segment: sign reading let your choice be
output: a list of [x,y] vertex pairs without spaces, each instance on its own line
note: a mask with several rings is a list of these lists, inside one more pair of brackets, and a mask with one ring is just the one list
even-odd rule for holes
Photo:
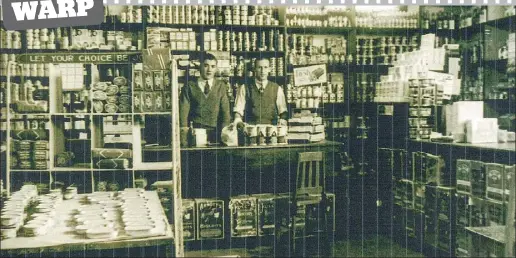
[[123,63],[136,62],[141,60],[141,54],[137,53],[133,54],[121,53],[86,53],[88,54],[80,53],[45,53],[43,54],[22,54],[17,57],[17,62],[22,63],[89,63],[104,64]]

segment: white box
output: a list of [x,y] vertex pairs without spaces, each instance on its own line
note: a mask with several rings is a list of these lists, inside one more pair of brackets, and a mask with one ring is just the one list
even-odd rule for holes
[[498,123],[497,118],[483,118],[481,119],[474,119],[466,121],[466,139],[467,143],[498,143]]
[[449,135],[455,133],[464,133],[466,121],[474,119],[482,119],[484,115],[483,112],[483,101],[460,101],[455,103],[451,106],[447,106],[446,113],[446,134]]

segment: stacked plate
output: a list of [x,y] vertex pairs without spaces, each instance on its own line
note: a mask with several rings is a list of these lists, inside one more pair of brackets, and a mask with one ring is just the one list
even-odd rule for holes
[[142,237],[160,235],[164,235],[166,232],[166,224],[165,219],[161,210],[161,205],[159,202],[155,203],[150,202],[145,196],[143,190],[127,190],[119,193],[119,198],[123,203],[121,207],[122,213],[122,220],[124,224],[124,229],[126,234],[133,237]]
[[76,234],[84,235],[88,238],[95,239],[108,239],[117,237],[118,233],[117,227],[119,219],[121,202],[116,200],[113,192],[99,192],[90,194],[85,198],[92,204],[88,205],[83,205],[77,209],[73,218],[77,225],[75,229]]
[[1,218],[1,235],[2,239],[15,238],[18,230],[23,224],[24,220],[26,217],[25,211],[25,207],[37,196],[37,189],[35,185],[25,185],[18,191],[12,194],[10,198],[5,202],[1,211],[0,220]]
[[53,217],[53,215],[47,214],[39,214],[37,212],[27,224],[23,226],[23,230],[24,236],[29,237],[46,235],[49,229],[50,229],[55,225],[55,221]]

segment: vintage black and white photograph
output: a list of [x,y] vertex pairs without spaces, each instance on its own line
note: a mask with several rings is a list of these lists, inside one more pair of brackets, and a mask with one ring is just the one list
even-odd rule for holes
[[[5,14],[0,22],[0,56],[1,229],[0,257],[515,257],[516,156],[516,8],[510,1],[502,0],[492,5],[448,3],[425,5],[419,0],[401,5],[382,0],[370,5],[336,5],[312,1],[292,5],[276,0],[264,3],[189,1],[187,5],[163,1],[103,1],[104,17],[100,24],[76,26],[64,23],[44,28],[9,30]],[[50,1],[5,1],[0,6],[4,14],[12,5],[17,16],[38,19],[62,13],[60,9],[52,10]],[[88,1],[76,1],[66,12],[91,8]]]

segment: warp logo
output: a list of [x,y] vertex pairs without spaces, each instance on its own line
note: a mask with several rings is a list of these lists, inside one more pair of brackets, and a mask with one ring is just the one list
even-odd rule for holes
[[4,19],[4,27],[8,30],[18,30],[48,28],[88,25],[97,25],[102,23],[104,14],[103,0],[31,0],[2,0],[2,8]]

